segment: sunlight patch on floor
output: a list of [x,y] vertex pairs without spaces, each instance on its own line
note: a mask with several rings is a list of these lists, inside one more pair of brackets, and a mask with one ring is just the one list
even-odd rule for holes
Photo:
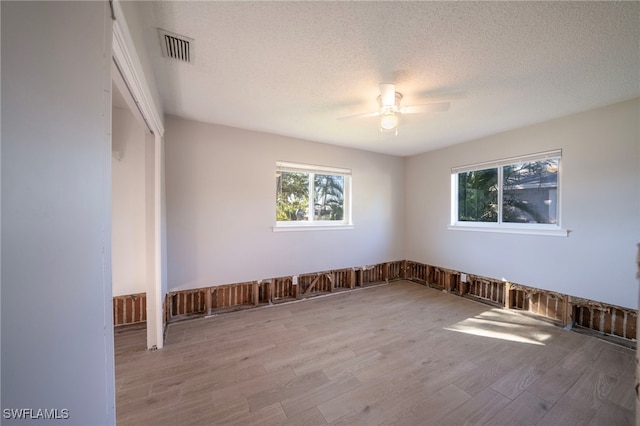
[[488,311],[475,317],[466,319],[444,329],[450,331],[459,332],[477,336],[504,340],[535,345],[543,345],[552,336],[539,330],[539,326],[528,325],[509,321],[509,315],[499,315],[503,312],[499,313]]

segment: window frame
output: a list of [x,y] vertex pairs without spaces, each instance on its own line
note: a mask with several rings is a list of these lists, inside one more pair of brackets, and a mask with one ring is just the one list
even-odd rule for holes
[[[314,165],[284,161],[276,161],[276,173],[281,172],[303,173],[309,175],[309,200],[310,210],[313,203],[314,195],[314,178],[316,174],[340,176],[344,178],[343,197],[343,220],[315,220],[314,215],[309,215],[309,220],[303,221],[280,221],[276,220],[273,228],[273,232],[286,231],[331,230],[353,229],[352,216],[352,169],[327,166]],[[277,201],[277,193],[276,191],[275,198]]]
[[[489,232],[559,236],[568,236],[569,231],[562,228],[562,196],[563,192],[561,188],[562,174],[562,149],[555,150],[492,161],[451,168],[451,215],[448,230],[455,230]],[[557,185],[557,208],[556,213],[557,223],[553,224],[533,223],[521,223],[503,222],[503,201],[504,195],[503,168],[507,166],[530,162],[542,161],[552,158],[558,158]],[[498,203],[497,207],[498,213],[498,218],[496,222],[463,221],[458,220],[459,215],[458,208],[458,174],[487,169],[497,169]]]

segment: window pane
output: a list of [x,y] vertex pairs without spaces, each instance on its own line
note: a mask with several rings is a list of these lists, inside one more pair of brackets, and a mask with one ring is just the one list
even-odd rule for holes
[[314,220],[334,220],[341,221],[344,217],[344,177],[340,176],[323,174],[316,174],[314,178]]
[[530,223],[557,224],[558,178],[558,158],[510,165],[503,168],[503,222],[514,223]]
[[497,222],[498,200],[497,180],[498,172],[497,168],[473,171],[458,174],[458,221],[493,222]]
[[276,221],[304,221],[309,220],[308,214],[309,202],[309,174],[279,171],[276,174],[277,193],[276,191]]

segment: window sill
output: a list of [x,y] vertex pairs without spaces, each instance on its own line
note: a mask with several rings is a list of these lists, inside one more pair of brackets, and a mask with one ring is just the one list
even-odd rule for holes
[[308,231],[320,231],[343,230],[354,229],[354,225],[280,225],[272,226],[273,232],[285,232]]
[[568,229],[546,229],[524,228],[508,227],[486,226],[456,225],[449,225],[447,230],[464,231],[500,233],[534,235],[554,236],[561,237],[568,237],[570,232]]

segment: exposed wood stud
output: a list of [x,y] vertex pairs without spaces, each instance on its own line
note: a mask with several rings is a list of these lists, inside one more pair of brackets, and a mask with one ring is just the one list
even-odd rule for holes
[[505,309],[511,309],[511,285],[509,282],[505,282],[504,299],[504,305]]
[[146,301],[147,297],[146,293],[139,293],[120,296],[115,296],[112,303],[113,315],[113,325],[115,326],[133,324],[146,321],[147,306]]
[[628,317],[626,312],[625,312],[623,320],[623,337],[627,338],[627,323]]
[[303,294],[306,295],[310,293],[316,285],[320,279],[320,275],[318,275],[311,283],[304,292]]
[[212,303],[211,296],[212,298],[211,292],[212,294],[211,289],[207,289],[205,292],[205,314],[208,315],[211,313],[212,307]]
[[[207,314],[219,308],[248,307],[290,298],[296,299],[302,294],[312,296],[343,289],[352,289],[374,283],[386,283],[403,278],[456,295],[471,297],[485,303],[511,309],[521,309],[542,317],[546,317],[566,327],[573,323],[609,335],[617,336],[629,340],[635,340],[637,311],[633,309],[622,308],[552,292],[482,277],[412,261],[405,260],[353,268],[347,268],[298,276],[298,285],[293,285],[293,277],[286,277],[174,292],[166,295],[164,304],[165,312],[163,317],[166,324],[175,318],[200,314]],[[129,321],[145,321],[146,298],[127,296],[113,301],[114,326]],[[462,275],[466,277],[463,282]]]
[[259,304],[259,281],[258,283],[257,281],[252,284],[252,290],[253,302],[254,306],[258,306]]

